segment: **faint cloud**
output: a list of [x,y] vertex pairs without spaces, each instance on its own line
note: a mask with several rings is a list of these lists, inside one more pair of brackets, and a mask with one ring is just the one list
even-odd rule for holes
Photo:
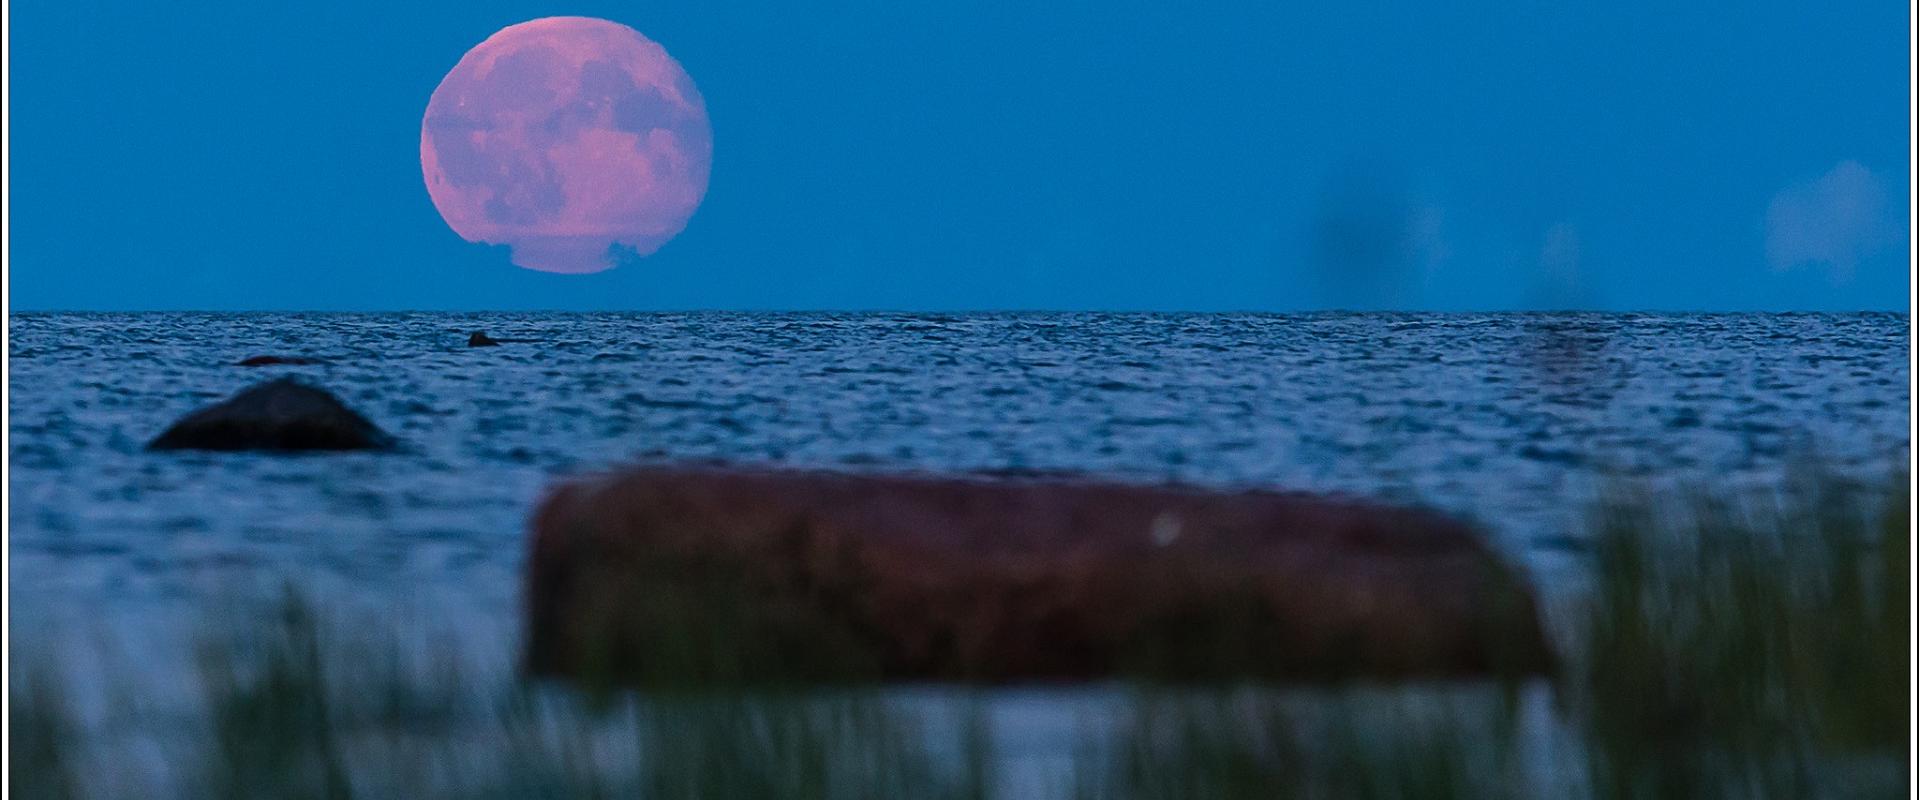
[[1407,301],[1423,270],[1428,272],[1447,255],[1440,209],[1415,203],[1404,177],[1394,168],[1372,163],[1350,163],[1330,172],[1309,229],[1309,261],[1314,267],[1326,303],[1343,308],[1391,308]]
[[1538,299],[1544,306],[1555,309],[1569,309],[1581,305],[1585,297],[1585,281],[1581,265],[1581,242],[1577,228],[1570,223],[1560,222],[1547,229],[1538,262],[1537,289]]
[[1414,256],[1430,275],[1450,257],[1451,251],[1445,236],[1444,211],[1437,206],[1427,205],[1415,209],[1410,219],[1410,230]]
[[1775,195],[1769,205],[1766,218],[1766,251],[1769,264],[1776,272],[1810,265],[1826,267],[1837,281],[1850,279],[1856,263],[1881,251],[1897,238],[1885,182],[1859,163],[1847,159],[1816,180],[1787,187]]

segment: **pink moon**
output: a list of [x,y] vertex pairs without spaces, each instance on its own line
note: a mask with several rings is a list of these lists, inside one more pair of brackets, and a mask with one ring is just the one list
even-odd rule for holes
[[432,93],[421,126],[421,164],[430,198],[446,223],[467,241],[509,246],[514,265],[547,272],[586,273],[609,269],[625,257],[650,255],[683,230],[706,193],[712,157],[711,131],[703,100],[688,74],[662,47],[631,28],[596,18],[550,17],[505,27],[466,53]]

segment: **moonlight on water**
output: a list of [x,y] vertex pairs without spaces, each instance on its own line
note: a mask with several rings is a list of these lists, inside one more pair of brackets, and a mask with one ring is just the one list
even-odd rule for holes
[[614,266],[622,255],[647,256],[682,231],[706,192],[712,156],[711,131],[703,100],[686,71],[659,45],[627,26],[594,18],[552,16],[505,27],[466,53],[433,91],[421,125],[421,164],[430,197],[447,224],[467,241],[509,246],[514,265],[561,274],[595,272]]

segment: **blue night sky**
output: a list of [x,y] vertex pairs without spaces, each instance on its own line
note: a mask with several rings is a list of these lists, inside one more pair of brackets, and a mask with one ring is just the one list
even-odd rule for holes
[[[1764,3],[1731,10],[1659,3],[1285,7],[1292,4],[1058,3],[842,3],[829,10],[698,2],[455,2],[433,10],[376,2],[187,4],[27,0],[12,4],[11,298],[15,309],[1165,309],[1908,309],[1908,14],[1904,2]],[[422,183],[418,140],[429,93],[466,50],[506,24],[560,14],[603,17],[637,28],[677,57],[704,94],[715,138],[710,191],[685,231],[650,258],[593,276],[545,274],[512,267],[502,249],[464,242],[440,219]]]

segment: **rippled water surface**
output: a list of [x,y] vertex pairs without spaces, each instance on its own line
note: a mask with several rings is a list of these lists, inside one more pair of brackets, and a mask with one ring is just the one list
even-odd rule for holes
[[[1415,499],[1479,518],[1519,560],[1538,565],[1579,546],[1570,538],[1576,501],[1616,471],[1670,480],[1767,481],[1800,456],[1881,476],[1905,459],[1908,443],[1906,315],[1250,315],[532,314],[165,314],[22,314],[11,317],[11,614],[16,627],[51,617],[129,612],[190,600],[228,582],[290,579],[376,602],[424,599],[511,624],[526,515],[554,479],[629,461],[717,460],[869,470],[1062,471],[1219,485],[1270,485]],[[178,417],[244,386],[288,372],[330,389],[406,443],[401,453],[291,456],[143,452],[144,443]],[[321,366],[242,368],[232,362],[259,353],[323,357]],[[467,331],[538,341],[469,350]]]

